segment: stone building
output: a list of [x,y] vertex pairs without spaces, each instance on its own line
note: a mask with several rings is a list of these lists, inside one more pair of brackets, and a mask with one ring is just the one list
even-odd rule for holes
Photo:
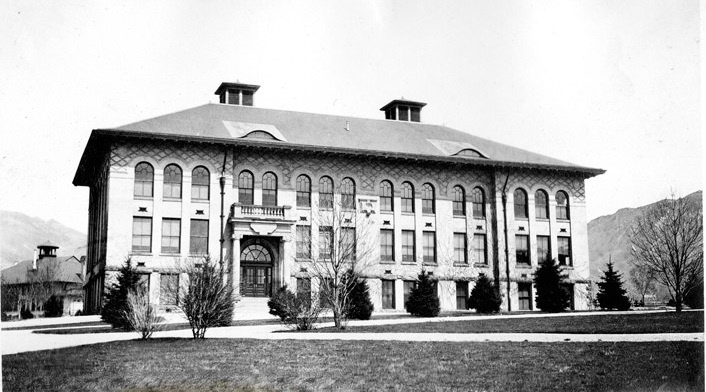
[[130,255],[149,284],[152,299],[165,306],[164,288],[179,280],[173,265],[207,254],[224,262],[239,298],[265,297],[281,285],[317,290],[317,282],[309,280],[311,260],[317,260],[328,228],[320,227],[316,216],[336,204],[356,213],[354,221],[348,223],[358,246],[372,249],[366,274],[375,308],[404,310],[405,298],[422,268],[434,274],[443,310],[462,308],[478,275],[484,273],[500,283],[505,310],[534,310],[532,274],[543,257],[557,258],[568,275],[575,309],[587,308],[585,295],[589,274],[584,180],[604,171],[579,166],[447,128],[421,122],[422,102],[395,99],[381,108],[385,119],[371,119],[266,109],[252,106],[258,86],[225,82],[215,91],[221,101],[110,129],[93,130],[72,183],[90,188],[89,227],[86,286],[86,311],[93,312],[100,308],[106,277]]

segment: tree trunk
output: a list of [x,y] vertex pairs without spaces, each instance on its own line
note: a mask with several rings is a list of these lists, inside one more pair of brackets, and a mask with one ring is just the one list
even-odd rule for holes
[[681,312],[682,310],[682,301],[683,301],[681,293],[677,292],[676,295],[676,312]]

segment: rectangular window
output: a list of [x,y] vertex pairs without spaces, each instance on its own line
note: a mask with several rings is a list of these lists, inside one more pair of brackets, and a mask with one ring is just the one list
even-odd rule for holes
[[228,89],[228,104],[235,105],[239,105],[240,103],[240,91],[235,89]]
[[458,264],[467,264],[467,242],[465,233],[454,233],[454,262]]
[[356,232],[355,228],[349,227],[345,227],[341,229],[340,249],[338,249],[342,260],[356,260],[356,249],[357,245],[356,238]]
[[557,237],[558,255],[559,266],[560,265],[572,266],[571,253],[571,241],[570,237]]
[[457,310],[467,310],[468,288],[468,282],[456,282],[456,292]]
[[163,188],[163,198],[168,199],[166,198],[173,199],[181,199],[181,182],[166,182],[165,180]]
[[192,219],[190,223],[190,254],[204,255],[208,254],[208,227],[209,225],[207,220],[200,220]]
[[309,191],[305,190],[297,190],[296,193],[296,205],[299,207],[310,207],[311,205],[311,194]]
[[319,258],[322,259],[330,260],[332,255],[333,237],[333,230],[331,226],[319,226]]
[[297,278],[296,295],[301,298],[303,298],[307,303],[308,307],[311,303],[311,278]]
[[242,105],[245,106],[253,106],[253,96],[255,94],[251,91],[242,91]]
[[152,222],[152,218],[140,217],[133,217],[132,251],[139,252],[151,252],[151,242]]
[[382,280],[382,309],[395,309],[395,280]]
[[423,262],[428,263],[436,263],[436,241],[435,232],[429,232],[425,231],[423,234]]
[[179,274],[160,274],[160,305],[166,305],[173,306],[177,305],[178,300],[179,278]]
[[333,208],[333,193],[329,193],[321,192],[319,194],[319,204],[320,208],[330,209]]
[[311,249],[311,226],[296,226],[296,257],[299,258],[307,259],[311,257],[310,253]]
[[403,283],[403,297],[405,309],[406,309],[406,304],[409,299],[410,296],[412,291],[416,286],[417,282],[415,281],[409,281],[405,280]]
[[399,120],[402,121],[408,121],[408,107],[406,106],[398,106]]
[[523,264],[530,265],[529,242],[529,237],[526,235],[516,235],[516,244],[515,242],[516,250],[516,264]]
[[402,230],[402,262],[415,262],[415,232],[412,230]]
[[538,263],[542,263],[551,259],[550,240],[550,236],[537,236],[537,255]]
[[475,258],[474,259],[475,263],[487,264],[486,236],[485,234],[474,234],[473,238],[474,244],[473,243],[474,249],[474,254]]
[[531,298],[532,292],[532,283],[518,283],[518,292],[519,310],[532,310],[532,302]]
[[333,280],[330,278],[323,278],[320,280],[319,293],[319,304],[321,308],[331,308],[331,303],[329,300],[333,295],[334,286],[333,285]]
[[393,230],[387,229],[380,229],[380,255],[381,261],[394,261],[394,235]]
[[134,188],[134,196],[143,197],[153,197],[153,179],[137,179],[136,177]]
[[570,283],[566,283],[562,284],[562,286],[567,292],[569,295],[570,302],[569,307],[570,310],[575,310],[574,289],[574,284]]
[[162,242],[161,253],[180,253],[180,219],[166,218],[162,221]]
[[410,110],[410,120],[413,122],[420,122],[420,113],[421,109],[417,107],[411,107]]

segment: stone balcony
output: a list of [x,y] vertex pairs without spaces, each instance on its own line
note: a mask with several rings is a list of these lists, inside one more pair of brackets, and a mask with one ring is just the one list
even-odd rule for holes
[[291,220],[291,206],[273,206],[251,205],[247,205],[238,203],[234,203],[231,207],[229,220],[257,220],[278,221]]

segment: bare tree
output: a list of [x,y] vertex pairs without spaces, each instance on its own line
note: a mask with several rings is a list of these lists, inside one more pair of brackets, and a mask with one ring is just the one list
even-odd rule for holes
[[635,265],[640,265],[653,272],[656,279],[667,287],[676,304],[676,310],[681,311],[684,297],[694,288],[703,276],[703,215],[701,206],[695,201],[684,198],[676,198],[673,194],[669,199],[659,202],[642,216],[638,217],[636,222],[631,231],[630,237],[632,244],[631,254]]
[[52,294],[56,294],[61,291],[61,287],[56,286],[59,273],[59,268],[57,263],[52,261],[45,261],[43,262],[38,262],[37,268],[28,267],[26,274],[26,279],[10,281],[4,276],[2,276],[2,309],[5,311],[15,310],[19,313],[23,307],[30,309],[33,307],[40,310]]
[[357,212],[352,197],[348,198],[341,196],[341,201],[328,202],[327,208],[315,208],[312,218],[319,228],[318,237],[309,233],[310,239],[315,237],[316,241],[307,241],[311,244],[318,245],[318,252],[311,252],[310,273],[319,283],[319,299],[325,307],[330,307],[336,328],[345,328],[346,311],[350,304],[351,297],[356,281],[362,278],[366,268],[371,264],[373,241],[372,225],[369,220],[373,218],[365,213]]
[[647,294],[653,292],[655,288],[655,271],[644,264],[637,264],[632,266],[632,268],[629,273],[630,282],[637,295],[641,298],[641,305],[644,306],[645,302],[645,298]]
[[218,263],[213,262],[207,255],[197,263],[191,263],[179,267],[180,277],[185,278],[167,290],[177,297],[176,305],[184,314],[189,322],[194,339],[203,339],[208,328],[220,326],[227,326],[231,324],[234,311],[234,298],[232,285],[228,284],[227,278],[222,272]]
[[124,316],[134,331],[139,333],[142,339],[149,339],[153,333],[161,328],[159,322],[163,319],[157,315],[157,307],[150,303],[149,295],[145,287],[140,287],[129,291],[124,312]]

